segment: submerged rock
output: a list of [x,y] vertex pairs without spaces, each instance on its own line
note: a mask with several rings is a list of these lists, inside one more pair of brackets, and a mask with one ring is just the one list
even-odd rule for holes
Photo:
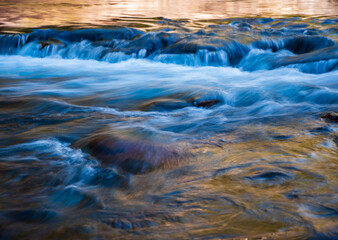
[[125,171],[134,174],[143,174],[151,171],[157,168],[175,166],[184,159],[186,155],[181,148],[176,145],[170,144],[164,144],[147,141],[125,139],[121,139],[113,136],[98,136],[91,139],[87,142],[83,144],[80,144],[83,149],[99,160],[102,165],[107,166],[118,166]]
[[285,49],[286,49],[296,54],[302,54],[309,53],[313,51],[325,48],[332,47],[336,45],[334,41],[332,39],[322,36],[318,36],[310,37],[306,36],[302,36],[300,37],[294,37],[285,39],[284,44]]
[[332,122],[336,122],[337,124],[338,120],[338,113],[332,112],[331,113],[327,113],[327,114],[321,116],[321,118],[327,119],[328,120]]
[[333,47],[329,47],[313,51],[309,53],[301,54],[293,56],[287,56],[283,58],[283,57],[276,61],[275,62],[274,68],[276,68],[282,66],[286,66],[292,64],[300,64],[313,62],[322,61],[326,61],[338,58],[338,47],[336,46],[331,46]]
[[119,49],[128,54],[130,54],[145,49],[148,55],[154,52],[159,51],[160,51],[169,47],[176,43],[180,39],[184,37],[179,34],[175,33],[157,32],[159,33],[152,32],[141,36],[141,37],[135,39],[121,49]]
[[221,102],[219,101],[221,100],[215,99],[211,99],[209,100],[197,100],[193,102],[193,105],[197,107],[200,107],[209,108]]
[[[246,71],[253,71],[267,69],[271,70],[282,67],[294,67],[296,66],[304,72],[313,73],[322,73],[337,70],[338,66],[337,62],[338,60],[338,46],[332,46],[312,51],[307,53],[295,55],[278,55],[265,52],[255,51],[248,55],[239,65]],[[260,42],[254,42],[253,45],[262,49],[270,49],[273,51],[277,51],[284,48],[283,43],[271,42],[271,44],[264,43]],[[323,65],[317,65],[321,63]]]
[[56,39],[50,38],[46,41],[41,41],[40,44],[42,49],[48,46],[53,45],[65,46],[65,44],[61,41]]
[[248,31],[252,29],[252,27],[249,23],[245,22],[240,22],[238,23],[233,23],[233,25],[237,27],[239,30],[244,31]]

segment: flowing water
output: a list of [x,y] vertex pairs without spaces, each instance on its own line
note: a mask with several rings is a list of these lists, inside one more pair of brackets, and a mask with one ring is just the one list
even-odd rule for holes
[[0,1],[0,239],[338,239],[337,136],[338,86],[337,1],[210,1],[89,1]]

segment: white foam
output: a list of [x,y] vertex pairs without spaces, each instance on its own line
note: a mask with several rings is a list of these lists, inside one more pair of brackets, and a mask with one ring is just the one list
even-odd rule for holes
[[[116,63],[101,62],[92,60],[45,58],[36,58],[20,56],[0,56],[0,77],[7,79],[6,84],[0,91],[3,96],[44,96],[64,97],[73,99],[101,94],[103,99],[108,100],[112,97],[117,100],[122,99],[148,99],[186,92],[187,96],[196,96],[220,99],[224,104],[241,109],[249,114],[260,104],[272,104],[264,107],[264,114],[284,114],[284,107],[312,104],[319,111],[321,105],[337,106],[338,101],[335,97],[338,93],[338,70],[322,74],[309,74],[300,72],[296,69],[288,68],[281,68],[273,70],[263,70],[252,72],[241,71],[237,68],[225,67],[194,67],[154,62],[142,59],[131,59],[127,61]],[[108,107],[87,106],[88,110],[118,115],[135,116],[154,116],[153,112],[121,111]],[[172,114],[156,112],[156,116],[168,116]],[[189,108],[183,110],[190,112]],[[198,112],[195,107],[194,112]]]

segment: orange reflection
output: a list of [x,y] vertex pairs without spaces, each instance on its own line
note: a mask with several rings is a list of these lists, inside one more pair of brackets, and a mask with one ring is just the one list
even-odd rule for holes
[[108,24],[112,18],[127,17],[164,17],[174,19],[180,18],[195,19],[213,19],[231,17],[266,16],[276,17],[280,16],[291,15],[324,16],[336,16],[338,11],[338,2],[330,0],[300,0],[296,1],[292,0],[227,0],[223,1],[215,0],[187,0],[183,1],[177,0],[93,0],[11,0],[0,0],[0,24],[5,26],[18,27],[35,27],[47,25],[92,24]]

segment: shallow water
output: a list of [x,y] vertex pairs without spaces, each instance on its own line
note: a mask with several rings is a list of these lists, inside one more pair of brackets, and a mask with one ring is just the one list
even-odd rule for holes
[[[264,2],[250,2],[262,6],[261,17],[248,17],[246,12],[251,5],[246,1],[213,1],[215,7],[210,9],[201,1],[193,3],[183,15],[172,8],[150,7],[142,1],[136,2],[95,1],[99,6],[90,1],[73,13],[77,20],[72,20],[66,10],[74,11],[76,0],[70,5],[53,0],[54,7],[46,0],[41,8],[21,0],[17,7],[5,1],[0,8],[11,6],[9,15],[2,15],[0,41],[0,231],[1,239],[289,239],[337,239],[338,212],[337,191],[337,123],[321,116],[338,110],[338,80],[337,19],[331,16],[336,2],[328,1],[320,5],[318,14],[310,11],[310,5],[298,0],[296,13],[309,15],[301,17],[283,17],[285,6],[292,5],[291,1],[271,2],[282,5],[280,13],[276,14]],[[109,5],[109,21],[102,15],[87,15],[87,10]],[[238,4],[240,11],[220,12],[218,5]],[[56,10],[43,23],[40,18],[49,6]],[[28,12],[28,20],[17,14],[23,6]],[[117,9],[123,12],[126,7],[130,18],[122,18]],[[183,17],[190,19],[151,18],[159,15],[167,17],[170,12],[172,18]],[[33,8],[38,12],[37,22],[32,21]],[[240,18],[223,18],[229,16],[234,17],[234,13],[241,14]],[[86,22],[80,19],[81,14],[86,15]],[[141,10],[146,18],[138,18]],[[131,7],[141,3],[142,8]]]

